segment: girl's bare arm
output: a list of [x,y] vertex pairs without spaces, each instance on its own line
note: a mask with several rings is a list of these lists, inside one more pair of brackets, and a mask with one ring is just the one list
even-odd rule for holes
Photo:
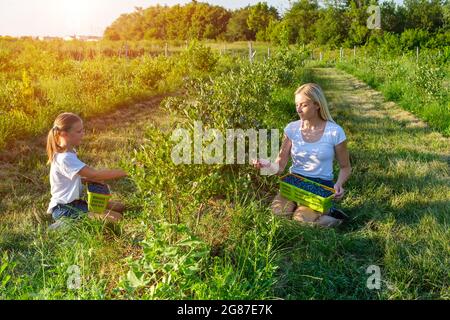
[[98,181],[111,180],[121,178],[127,176],[126,172],[120,169],[102,169],[100,170],[92,168],[88,166],[85,166],[80,170],[78,174],[83,178],[85,178],[85,180],[94,181]]

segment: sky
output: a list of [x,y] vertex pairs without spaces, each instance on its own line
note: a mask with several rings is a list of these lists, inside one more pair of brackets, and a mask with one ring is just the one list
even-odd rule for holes
[[[103,36],[104,29],[122,14],[133,12],[135,7],[141,7],[145,8],[158,4],[164,5],[185,4],[192,0],[68,0],[0,0],[0,35],[19,36],[48,36],[89,35]],[[264,1],[277,8],[279,12],[283,12],[290,7],[290,0],[199,0],[199,2],[206,2],[224,7],[228,9],[234,9]],[[398,4],[403,0],[396,0]]]

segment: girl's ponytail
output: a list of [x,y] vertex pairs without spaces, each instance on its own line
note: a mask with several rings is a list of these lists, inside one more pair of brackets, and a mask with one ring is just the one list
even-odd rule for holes
[[54,122],[53,128],[49,130],[47,137],[47,148],[46,146],[47,152],[48,160],[47,164],[50,164],[52,161],[55,153],[60,152],[64,152],[64,148],[61,148],[58,143],[59,137],[60,132],[64,131],[68,131],[72,128],[75,123],[82,121],[78,115],[71,113],[63,113],[58,115]]
[[57,137],[56,138],[57,131],[54,129],[58,127],[53,127],[49,132],[47,138],[47,148],[46,146],[47,152],[48,160],[47,164],[50,164],[52,162],[54,154],[59,151],[58,150]]

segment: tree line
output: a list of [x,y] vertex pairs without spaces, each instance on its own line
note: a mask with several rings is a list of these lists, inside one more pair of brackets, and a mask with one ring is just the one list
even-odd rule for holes
[[[194,1],[184,5],[165,6],[157,5],[146,8],[136,7],[134,12],[122,15],[105,30],[104,37],[110,40],[187,40],[252,41],[266,41],[276,44],[286,45],[291,44],[313,44],[335,48],[341,46],[350,47],[371,44],[408,48],[418,47],[438,47],[450,44],[450,0],[405,0],[401,6],[392,0],[381,3],[377,0],[301,0],[292,2],[289,8],[282,14],[274,7],[262,2],[235,10],[228,10],[220,6]],[[367,10],[372,4],[380,7],[381,28],[369,28],[366,21],[373,13]]]

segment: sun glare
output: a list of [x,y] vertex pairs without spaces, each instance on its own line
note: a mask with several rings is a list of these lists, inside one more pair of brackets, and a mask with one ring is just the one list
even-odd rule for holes
[[75,30],[79,30],[82,25],[86,24],[91,22],[95,12],[94,2],[87,0],[60,0],[61,9],[66,25],[75,31]]

